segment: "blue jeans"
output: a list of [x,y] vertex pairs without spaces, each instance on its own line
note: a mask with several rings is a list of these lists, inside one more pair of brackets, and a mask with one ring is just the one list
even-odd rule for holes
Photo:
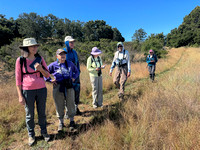
[[35,136],[34,128],[35,126],[34,119],[34,115],[35,101],[36,103],[37,110],[38,116],[38,122],[41,129],[41,134],[45,134],[47,133],[46,122],[46,116],[45,111],[46,105],[47,89],[45,88],[41,88],[43,89],[29,90],[23,90],[23,95],[25,99],[26,103],[25,105],[26,117],[26,122],[28,133],[28,135],[32,137]]

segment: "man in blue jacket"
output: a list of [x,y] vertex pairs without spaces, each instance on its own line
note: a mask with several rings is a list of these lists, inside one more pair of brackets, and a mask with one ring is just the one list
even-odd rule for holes
[[150,81],[151,79],[153,83],[155,76],[155,74],[156,64],[158,60],[157,61],[157,56],[155,55],[153,50],[151,50],[153,49],[149,50],[149,55],[147,57],[146,61],[148,64],[148,69],[150,77]]
[[[77,53],[74,49],[74,45],[75,39],[74,39],[70,36],[66,36],[64,41],[66,46],[67,47],[63,48],[66,52],[66,60],[72,61],[77,68],[80,73],[80,67]],[[75,97],[76,111],[76,115],[80,115],[82,114],[79,109],[78,106],[80,99],[80,74],[79,77],[74,81],[73,85],[75,92]],[[67,113],[66,114],[67,116]]]

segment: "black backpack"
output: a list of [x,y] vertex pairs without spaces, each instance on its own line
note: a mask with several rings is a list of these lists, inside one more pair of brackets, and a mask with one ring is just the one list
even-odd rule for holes
[[[91,66],[94,61],[95,63],[95,64],[97,68],[97,64],[95,60],[94,60],[94,56],[92,54],[91,57],[92,55],[91,60]],[[97,58],[100,65],[100,69],[101,67],[100,57],[98,56]],[[98,72],[98,76],[100,76],[102,73],[101,68]],[[92,65],[91,67],[93,68]]]
[[[22,56],[20,56],[20,60],[21,74],[21,83],[23,80],[23,75],[26,74],[34,74],[39,72],[40,71],[30,72],[32,73],[28,72],[27,68],[26,59],[26,58]],[[24,63],[25,73],[23,72],[22,67],[23,69],[23,65]],[[40,73],[40,77],[43,78],[43,76],[41,72]],[[41,57],[39,54],[35,57],[40,57],[41,59]],[[46,69],[42,64],[43,69],[45,69],[46,71]]]

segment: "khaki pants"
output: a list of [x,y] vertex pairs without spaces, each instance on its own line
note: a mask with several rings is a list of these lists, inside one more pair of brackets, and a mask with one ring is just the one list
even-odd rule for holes
[[[58,84],[53,87],[53,96],[56,107],[57,116],[59,119],[63,119],[64,117],[64,110],[66,105],[68,111],[68,115],[70,118],[74,117],[76,112],[75,109],[75,95],[74,90],[73,88],[67,89],[66,88],[65,95],[64,94],[64,93],[59,91],[60,85]],[[66,98],[65,96],[66,94]]]
[[90,79],[92,87],[92,93],[93,101],[93,105],[95,105],[99,107],[101,107],[103,102],[103,91],[102,87],[103,89],[102,82],[102,76],[96,76],[98,77],[92,76],[90,76]]
[[113,81],[115,85],[119,88],[119,90],[118,94],[122,94],[124,95],[125,84],[127,80],[128,67],[126,66],[122,67],[119,68],[119,67],[116,68]]

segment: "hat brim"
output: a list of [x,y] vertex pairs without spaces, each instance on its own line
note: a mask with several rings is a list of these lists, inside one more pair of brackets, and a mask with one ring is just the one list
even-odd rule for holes
[[69,42],[74,42],[75,40],[76,39],[73,39],[69,40]]
[[32,44],[34,45],[24,46],[19,46],[19,48],[23,48],[33,46],[40,46],[40,44]]
[[95,53],[91,52],[92,55],[99,55],[103,52],[97,52]]
[[63,51],[55,55],[60,55],[62,53],[68,54],[67,53],[66,51]]

